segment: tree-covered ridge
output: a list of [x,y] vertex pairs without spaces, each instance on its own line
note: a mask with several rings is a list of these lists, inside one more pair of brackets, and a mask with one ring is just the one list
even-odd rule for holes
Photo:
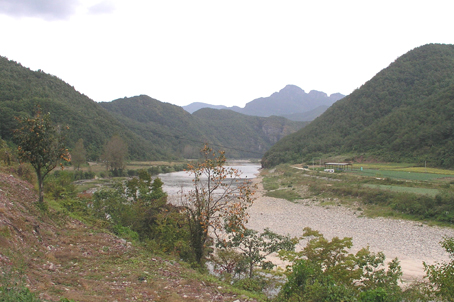
[[[192,114],[202,125],[206,132],[206,136],[211,138],[212,143],[223,146],[242,146],[235,149],[242,149],[237,150],[226,148],[226,152],[237,157],[241,154],[247,157],[254,157],[267,150],[278,141],[287,135],[295,132],[309,123],[291,121],[285,118],[276,116],[266,117],[248,116],[228,110],[220,110],[205,108],[198,111]],[[252,150],[251,154],[245,151]]]
[[115,133],[120,135],[131,145],[130,155],[135,158],[145,158],[148,144],[142,140],[116,120],[104,109],[91,99],[75,90],[74,88],[57,77],[47,74],[40,70],[34,71],[4,57],[0,57],[0,135],[3,140],[12,140],[12,129],[17,128],[14,116],[31,116],[37,103],[41,106],[43,112],[50,112],[52,120],[58,124],[68,125],[70,129],[67,138],[68,147],[73,148],[78,139],[83,138],[88,154],[88,159],[96,159],[100,154],[103,146]]
[[454,161],[447,156],[452,153],[454,101],[454,45],[429,44],[415,49],[402,56],[354,92],[331,106],[325,113],[303,129],[283,139],[266,153],[263,159],[263,165],[269,166],[284,162],[296,162],[303,158],[307,160],[315,156],[352,153],[356,155],[366,155],[390,161],[427,162],[437,166],[454,167]]
[[305,125],[300,122],[293,122],[281,117],[260,118],[241,114],[228,110],[219,110],[204,108],[191,115],[182,108],[171,104],[161,102],[144,95],[120,99],[110,102],[99,104],[109,111],[130,129],[148,141],[156,142],[152,152],[158,154],[178,153],[185,157],[192,157],[197,156],[201,145],[206,142],[225,148],[227,156],[231,158],[252,157],[259,157],[283,136],[294,132]]
[[154,157],[161,158],[165,158],[170,154],[179,154],[180,156],[187,157],[195,156],[203,143],[207,139],[201,131],[200,126],[190,114],[178,106],[161,102],[145,95],[142,95],[129,98],[118,99],[111,102],[98,103],[130,129],[145,140],[154,143],[149,151]]
[[188,113],[180,107],[159,101],[143,95],[130,98],[119,99],[108,103],[97,103],[77,91],[73,87],[56,77],[40,71],[34,71],[4,57],[0,57],[0,138],[12,142],[12,130],[17,128],[16,116],[32,116],[36,104],[40,105],[44,113],[49,113],[53,122],[62,125],[68,125],[70,129],[67,136],[67,145],[72,152],[78,140],[83,139],[87,160],[95,160],[99,158],[105,145],[116,134],[128,144],[128,154],[131,159],[164,160],[180,158],[192,158],[198,155],[201,146],[206,142],[228,147],[227,157],[261,157],[267,149],[281,137],[298,129],[304,124],[298,123],[287,126],[285,121],[277,122],[267,122],[265,128],[256,125],[255,118],[235,113],[235,126],[248,128],[235,131],[216,128],[225,126],[224,122],[207,122]]

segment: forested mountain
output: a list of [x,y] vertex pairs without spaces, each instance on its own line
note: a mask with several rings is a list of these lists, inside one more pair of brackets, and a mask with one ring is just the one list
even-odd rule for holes
[[[199,110],[192,115],[200,122],[208,137],[210,137],[212,142],[224,146],[242,146],[240,150],[232,150],[226,149],[226,151],[238,158],[242,153],[248,157],[254,157],[267,150],[279,140],[283,137],[300,129],[309,122],[299,122],[291,121],[285,118],[276,116],[268,117],[262,117],[248,116],[228,110],[220,110],[205,108]],[[243,150],[254,150],[254,152],[249,154]]]
[[227,157],[261,157],[267,149],[281,137],[302,127],[304,123],[291,122],[285,119],[265,118],[261,119],[235,113],[230,117],[236,126],[244,129],[229,129],[225,117],[219,117],[218,122],[203,117],[202,113],[197,117],[188,113],[180,107],[155,100],[147,96],[139,96],[121,99],[106,103],[97,103],[77,91],[73,87],[56,77],[40,71],[33,71],[3,57],[0,57],[0,138],[7,141],[12,141],[12,130],[17,127],[14,116],[28,116],[34,113],[35,107],[38,103],[44,112],[50,112],[54,122],[71,127],[67,139],[67,145],[71,151],[78,139],[83,138],[89,160],[95,160],[101,155],[104,145],[115,135],[119,135],[128,145],[130,159],[163,160],[197,156],[200,149],[205,142],[218,145],[217,148],[226,149]]
[[427,162],[433,165],[454,168],[454,74],[454,45],[429,44],[414,49],[399,58],[354,92],[331,106],[326,112],[303,129],[282,139],[267,152],[261,161],[264,166],[270,166],[285,162],[300,162],[302,157],[308,162],[314,157],[347,154],[352,157],[359,156],[371,157],[388,161]]
[[287,114],[289,115],[284,115],[282,116],[293,121],[312,121],[325,112],[325,111],[330,107],[326,105],[322,105],[312,110],[306,112]]
[[165,158],[169,155],[174,154],[181,154],[187,144],[191,147],[200,147],[203,141],[208,141],[204,134],[199,130],[198,125],[192,116],[180,107],[168,103],[164,103],[145,95],[135,96],[136,97],[118,99],[111,102],[102,102],[98,104],[108,111],[118,120],[137,135],[143,139],[152,143],[149,153],[151,154],[151,158]]
[[149,141],[155,142],[153,154],[161,154],[172,153],[181,154],[186,157],[192,157],[197,156],[198,151],[203,143],[207,142],[216,147],[224,148],[228,157],[259,157],[283,136],[295,132],[305,125],[304,123],[293,122],[286,119],[277,117],[263,118],[248,116],[227,110],[219,110],[206,108],[199,110],[192,115],[187,112],[180,107],[170,104],[160,102],[144,95],[134,97],[119,99],[112,102],[98,103],[109,111],[119,120],[138,135]]
[[228,109],[240,113],[253,116],[260,116],[265,117],[274,116],[282,116],[295,121],[311,121],[317,117],[335,102],[344,97],[341,93],[336,93],[329,96],[323,92],[313,90],[307,93],[302,89],[294,85],[287,85],[286,87],[268,97],[262,97],[254,100],[246,104],[244,108],[236,106],[232,107],[219,106],[200,103],[194,103],[182,107],[189,112],[192,113],[201,108]]
[[108,112],[88,97],[76,91],[73,87],[56,77],[40,71],[33,71],[19,64],[4,57],[0,57],[0,132],[1,138],[8,141],[12,139],[12,131],[16,126],[15,116],[23,116],[32,115],[35,109],[35,105],[39,104],[44,112],[50,112],[54,122],[70,126],[67,140],[69,148],[73,147],[79,138],[83,138],[89,158],[94,159],[99,156],[105,143],[115,134],[120,135],[128,143],[130,155],[135,158],[147,157],[147,150],[151,145],[126,128]]

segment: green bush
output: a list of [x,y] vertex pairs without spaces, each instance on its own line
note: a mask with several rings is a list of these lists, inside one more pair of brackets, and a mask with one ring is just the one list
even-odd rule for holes
[[74,179],[74,174],[68,171],[60,171],[56,170],[52,175],[48,176],[45,180],[44,188],[44,192],[49,195],[54,199],[57,200],[65,198],[71,198],[75,197],[76,193],[76,187],[73,183]]
[[138,170],[138,177],[135,177],[125,182],[118,182],[110,189],[106,189],[98,191],[93,194],[93,205],[90,209],[90,213],[95,217],[107,221],[110,225],[111,229],[118,235],[147,242],[154,247],[158,246],[164,252],[177,254],[182,258],[187,258],[189,249],[187,227],[184,221],[184,216],[180,214],[177,208],[172,205],[167,203],[167,196],[162,189],[163,182],[159,178],[151,179],[151,175],[145,170]]
[[342,238],[335,237],[330,241],[325,239],[323,235],[306,227],[303,238],[309,238],[309,242],[301,252],[294,252],[280,253],[282,259],[293,263],[287,272],[287,280],[278,296],[279,301],[402,301],[402,291],[399,286],[399,282],[402,275],[401,269],[397,259],[392,260],[385,268],[385,256],[381,253],[372,253],[367,248],[363,248],[355,254],[347,253],[352,246],[352,238]]
[[114,225],[113,228],[114,233],[120,237],[134,241],[138,241],[139,239],[139,234],[131,229],[130,227],[119,225]]
[[87,200],[78,198],[68,198],[61,200],[59,203],[68,211],[72,213],[88,214],[88,211]]
[[432,265],[428,265],[423,262],[426,273],[426,278],[428,278],[430,282],[429,287],[429,293],[432,297],[436,297],[444,301],[454,301],[454,238],[446,238],[440,243],[443,247],[450,255],[450,262],[437,263]]
[[253,278],[246,278],[238,280],[237,280],[232,284],[236,287],[245,290],[255,292],[261,292],[263,288],[264,284],[261,281],[261,280]]

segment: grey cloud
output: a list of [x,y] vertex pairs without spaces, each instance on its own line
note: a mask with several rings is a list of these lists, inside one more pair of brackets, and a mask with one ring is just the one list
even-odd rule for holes
[[0,13],[16,17],[35,17],[51,21],[52,20],[60,20],[67,19],[74,14],[79,2],[78,0],[0,0]]
[[115,9],[115,8],[114,4],[110,1],[104,1],[102,2],[97,3],[99,4],[94,5],[89,8],[89,13],[92,14],[101,14],[112,13]]

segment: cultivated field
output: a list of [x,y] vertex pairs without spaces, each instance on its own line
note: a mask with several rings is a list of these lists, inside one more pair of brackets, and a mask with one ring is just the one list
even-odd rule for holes
[[401,262],[405,280],[419,279],[424,276],[423,261],[431,263],[448,259],[448,255],[439,244],[443,237],[454,237],[454,218],[452,204],[454,193],[451,184],[453,172],[448,170],[430,169],[428,173],[414,172],[420,170],[409,165],[385,164],[363,165],[363,172],[359,168],[349,172],[330,173],[322,172],[323,166],[316,170],[303,169],[299,166],[280,165],[274,169],[262,171],[263,192],[250,210],[251,217],[249,227],[256,229],[268,227],[273,231],[294,236],[301,236],[303,227],[310,227],[323,233],[327,238],[338,237],[352,237],[354,244],[353,251],[369,246],[373,252],[383,251],[389,260],[398,257]]

